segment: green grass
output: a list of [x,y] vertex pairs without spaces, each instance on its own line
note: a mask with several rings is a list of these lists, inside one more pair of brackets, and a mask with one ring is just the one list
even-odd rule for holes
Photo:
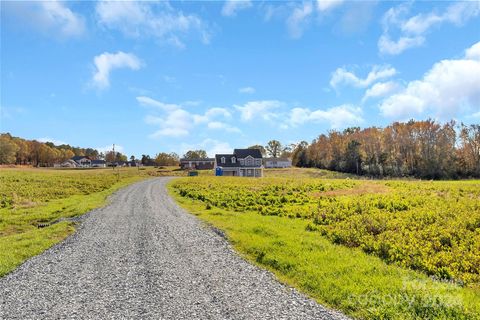
[[[242,197],[244,184],[249,185],[260,195],[264,183],[271,186],[270,192],[280,188],[267,179],[258,180],[241,178],[219,179],[201,177],[194,179],[181,179],[170,182],[169,189],[173,197],[186,209],[208,223],[224,231],[236,249],[249,260],[275,273],[280,280],[303,291],[323,304],[339,310],[351,316],[362,319],[480,319],[480,292],[477,286],[467,287],[453,283],[434,280],[423,273],[409,269],[393,263],[389,264],[377,256],[365,253],[360,247],[349,247],[336,243],[318,229],[319,225],[313,223],[314,217],[296,217],[296,215],[282,215],[281,210],[273,211],[277,215],[259,214],[258,210],[247,209],[254,199],[252,195]],[[373,182],[353,181],[338,181],[335,186],[326,190],[331,197],[349,197],[370,199],[371,192],[380,192],[382,197],[384,190],[369,185]],[[193,199],[186,195],[186,189],[180,194],[181,189],[188,186],[197,192],[200,198]],[[315,179],[314,185],[336,184],[334,182]],[[280,204],[269,197],[267,207],[273,207]],[[307,198],[294,194],[303,206]],[[465,196],[469,196],[469,189],[460,184]],[[301,180],[298,187],[294,182],[293,188],[301,189]],[[357,190],[350,195],[347,190]],[[232,206],[224,200],[231,199]],[[365,182],[368,187],[360,188]]]
[[42,252],[57,243],[63,240],[75,230],[73,222],[66,221],[55,223],[58,219],[76,217],[94,209],[103,206],[107,203],[108,196],[119,189],[137,181],[159,175],[156,168],[148,168],[141,170],[134,168],[121,168],[123,169],[67,170],[39,169],[0,169],[0,277],[13,270],[27,259]]

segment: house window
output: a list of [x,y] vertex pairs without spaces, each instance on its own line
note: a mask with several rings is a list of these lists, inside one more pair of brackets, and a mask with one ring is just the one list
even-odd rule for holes
[[236,163],[236,158],[234,157],[232,157],[231,160],[232,163]]
[[221,163],[224,164],[225,164],[225,157],[221,157]]

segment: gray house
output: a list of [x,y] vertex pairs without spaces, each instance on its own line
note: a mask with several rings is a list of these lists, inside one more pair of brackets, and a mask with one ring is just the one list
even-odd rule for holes
[[257,177],[263,177],[263,172],[262,155],[259,149],[234,149],[233,154],[215,154],[215,169],[220,168],[224,176],[234,176]]

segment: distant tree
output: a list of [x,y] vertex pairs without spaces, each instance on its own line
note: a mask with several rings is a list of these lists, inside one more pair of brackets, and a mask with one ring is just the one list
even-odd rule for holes
[[0,164],[14,164],[16,160],[16,154],[19,149],[19,148],[14,142],[9,134],[2,134],[0,137]]
[[113,151],[107,151],[105,154],[105,161],[111,163],[116,161],[116,159],[115,155]]
[[175,166],[179,164],[179,156],[175,153],[170,153],[170,154],[162,152],[162,153],[157,154],[155,160],[156,164],[160,166]]
[[292,153],[292,165],[299,167],[303,167],[307,166],[307,151],[308,143],[305,141],[301,141],[303,142],[298,143]]
[[361,164],[360,146],[361,146],[360,142],[359,142],[355,140],[352,140],[348,143],[345,155],[346,159],[346,171],[352,173],[360,174]]
[[130,156],[130,161],[133,161],[131,162],[135,161],[135,156],[133,155]]
[[152,161],[149,155],[142,154],[141,161],[141,162],[143,165],[147,165]]
[[264,147],[260,145],[253,145],[247,148],[250,149],[259,149],[263,157],[267,156],[266,155],[266,152],[265,147]]
[[183,158],[188,159],[204,159],[208,158],[207,154],[205,150],[189,150],[184,154]]
[[292,144],[294,143],[288,145],[283,148],[280,154],[280,158],[287,158],[291,159],[294,151],[296,147],[296,144]]
[[265,147],[266,150],[268,155],[275,158],[279,156],[282,151],[282,147],[281,143],[277,140],[270,140]]
[[91,159],[98,159],[99,157],[99,152],[95,149],[90,148],[86,148],[83,154]]

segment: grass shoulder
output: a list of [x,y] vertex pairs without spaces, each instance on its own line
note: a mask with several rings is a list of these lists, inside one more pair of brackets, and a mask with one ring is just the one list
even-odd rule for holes
[[75,231],[75,222],[67,219],[80,216],[87,212],[107,204],[109,196],[121,188],[131,184],[151,177],[151,175],[132,168],[119,173],[112,170],[46,170],[42,169],[12,170],[1,170],[0,177],[2,184],[0,191],[2,203],[0,210],[0,277],[12,271],[29,258],[42,252],[63,240]]
[[168,186],[169,191],[173,198],[185,209],[209,224],[225,232],[229,240],[240,254],[253,263],[272,271],[282,282],[299,289],[322,304],[341,311],[350,316],[361,319],[479,319],[480,309],[480,292],[474,288],[462,287],[455,284],[432,280],[427,275],[392,264],[388,264],[377,257],[367,254],[358,248],[351,248],[333,243],[319,232],[311,229],[311,220],[289,216],[263,215],[253,210],[239,211],[212,206],[202,201],[182,196],[173,184],[189,182],[185,179],[171,181]]

